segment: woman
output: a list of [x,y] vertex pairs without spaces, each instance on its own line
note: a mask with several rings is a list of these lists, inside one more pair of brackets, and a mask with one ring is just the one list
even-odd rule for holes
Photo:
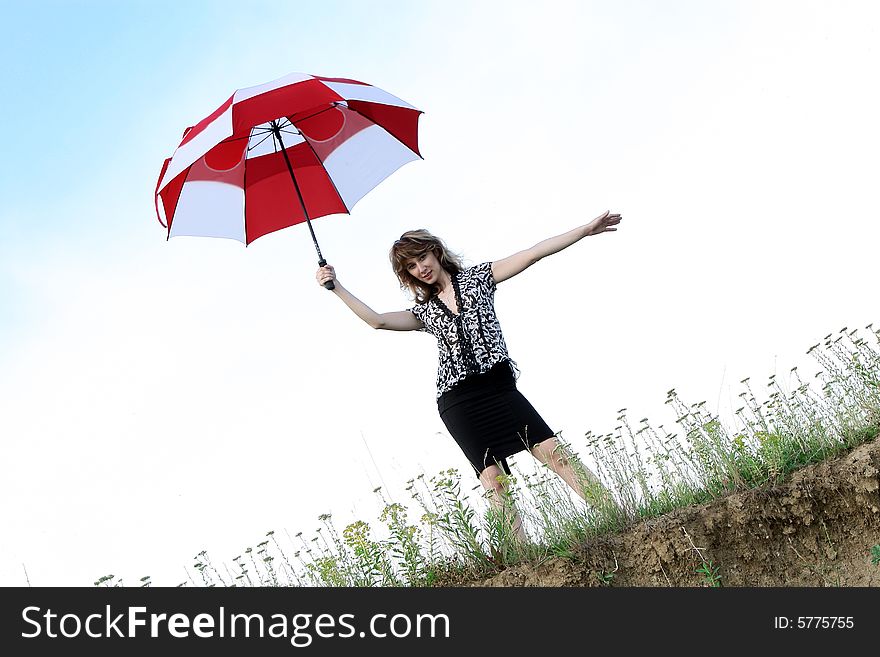
[[[339,284],[333,266],[324,266],[315,274],[319,285],[334,280],[334,293],[359,317],[373,328],[399,331],[424,330],[435,336],[438,342],[437,403],[441,419],[474,468],[493,505],[501,507],[506,497],[507,457],[526,449],[560,476],[583,500],[587,489],[594,503],[614,503],[590,470],[574,468],[549,427],[515,385],[515,365],[508,354],[493,303],[496,285],[518,274],[545,257],[565,249],[584,237],[617,230],[622,215],[605,212],[591,222],[502,259],[464,268],[458,258],[447,249],[441,240],[424,230],[409,231],[393,244],[389,256],[402,288],[413,293],[417,305],[405,311],[377,313]],[[514,512],[511,525],[519,540],[526,540],[519,516]]]

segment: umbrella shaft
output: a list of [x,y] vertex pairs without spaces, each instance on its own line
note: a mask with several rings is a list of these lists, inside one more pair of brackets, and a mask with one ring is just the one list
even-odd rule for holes
[[272,122],[273,134],[278,143],[299,199],[306,222],[319,258],[319,262],[323,263],[324,260],[313,229],[308,214],[300,188],[298,184],[290,161],[282,140],[280,127],[277,121]]

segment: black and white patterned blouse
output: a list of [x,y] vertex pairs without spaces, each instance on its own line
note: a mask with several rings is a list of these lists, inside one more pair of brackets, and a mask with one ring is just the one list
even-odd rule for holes
[[451,277],[459,314],[455,314],[436,296],[424,303],[415,305],[410,311],[424,324],[423,330],[435,336],[438,342],[437,398],[471,374],[486,372],[501,361],[510,360],[494,307],[494,294],[496,286],[492,273],[492,262],[486,262],[466,269]]

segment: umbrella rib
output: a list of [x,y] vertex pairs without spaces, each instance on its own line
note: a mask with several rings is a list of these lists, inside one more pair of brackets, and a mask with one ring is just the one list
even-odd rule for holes
[[248,146],[248,153],[249,153],[256,148],[270,137],[272,135],[268,135],[262,138],[262,139],[252,146]]
[[225,139],[220,142],[221,143],[227,143],[239,140],[252,138],[253,134],[247,134],[249,135],[239,136],[233,136]]
[[[273,135],[272,131],[270,129],[261,140],[253,145],[249,145],[247,149],[249,152],[258,147]],[[292,136],[302,136],[301,133],[296,133],[282,130],[281,132],[283,132]],[[275,145],[275,152],[278,153],[277,145],[273,140],[273,144]]]
[[[335,101],[327,107],[320,110],[313,114],[303,117],[297,119],[297,122],[299,122],[312,118],[337,107],[341,104],[337,101]],[[289,117],[285,117],[291,125],[294,125],[293,121]]]
[[[293,136],[298,136],[303,137],[303,133],[290,121],[288,117],[285,116],[283,120],[287,120],[287,124],[282,128],[280,124],[278,130],[281,133],[287,134]],[[283,129],[288,127],[293,128],[294,131],[285,129]],[[285,146],[285,149],[289,148],[289,146]]]
[[[260,142],[248,147],[248,152],[263,143],[268,137],[272,135],[272,128],[254,128],[250,134],[242,136],[234,136],[223,140],[223,144],[239,140],[245,139],[249,140],[258,135],[262,134],[266,135]],[[304,136],[287,116],[283,118],[288,121],[288,125],[294,128],[296,132],[288,130],[280,129],[281,132],[294,136]],[[314,117],[323,112],[333,108],[327,108],[307,117],[303,117],[301,120]],[[334,107],[339,103],[334,103]]]
[[254,136],[262,134],[269,136],[272,134],[271,128],[253,128],[251,132],[247,135],[238,136],[234,136],[224,139],[222,143],[227,143],[239,140],[247,139],[248,140],[252,139]]
[[248,146],[247,150],[250,151],[256,148],[266,141],[266,140],[272,136],[272,132],[268,132],[259,142],[251,146]]
[[[350,214],[350,210],[338,189],[332,177],[328,172],[327,178],[333,186],[334,190],[345,208],[347,214]],[[304,134],[300,133],[306,143],[312,151],[317,161],[321,164],[321,168],[327,173],[324,167],[324,163],[318,155],[314,148],[311,144],[309,140]]]

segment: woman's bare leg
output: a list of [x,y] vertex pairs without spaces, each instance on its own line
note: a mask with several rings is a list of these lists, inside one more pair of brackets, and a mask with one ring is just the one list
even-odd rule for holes
[[479,475],[480,482],[487,491],[490,502],[494,508],[503,514],[502,517],[510,518],[510,529],[513,535],[521,542],[527,542],[527,537],[524,530],[519,513],[509,496],[508,486],[506,482],[506,475],[498,465],[489,465]]
[[565,448],[553,437],[544,441],[535,445],[531,450],[532,455],[546,465],[564,480],[580,497],[593,506],[600,508],[607,508],[610,504],[612,508],[617,508],[616,502],[608,489],[603,485],[592,471],[580,462],[576,469],[567,454]]

